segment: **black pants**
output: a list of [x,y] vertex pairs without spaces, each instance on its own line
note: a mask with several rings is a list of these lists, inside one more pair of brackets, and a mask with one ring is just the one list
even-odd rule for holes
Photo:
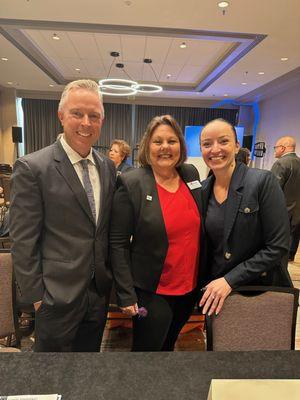
[[194,308],[196,301],[196,291],[180,296],[171,296],[161,295],[144,291],[140,289],[136,288],[136,292],[138,299],[138,305],[147,309],[148,313],[146,317],[135,316],[133,319],[133,340],[132,351],[173,351],[178,336],[182,328],[190,316]]
[[71,306],[60,308],[56,306],[52,306],[42,303],[35,316],[35,341],[34,352],[99,352],[107,315],[108,307],[108,297],[100,297],[96,290],[94,281],[93,280],[83,298]]

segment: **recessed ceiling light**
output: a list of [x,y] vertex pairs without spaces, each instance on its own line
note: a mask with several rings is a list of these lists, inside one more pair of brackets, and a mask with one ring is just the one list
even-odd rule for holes
[[257,73],[260,75],[262,75],[266,74],[262,71]]
[[224,97],[228,97],[228,94],[224,94]]
[[184,42],[183,41],[180,45],[180,49],[181,48],[183,49],[187,47],[186,43]]
[[247,83],[245,82],[240,83],[243,85],[247,85]]
[[54,84],[49,84],[49,87],[54,87]]
[[218,3],[218,7],[223,8],[225,8],[229,6],[229,3],[226,1],[222,1]]
[[287,61],[288,59],[288,57],[283,57],[282,56],[281,61]]
[[2,57],[1,60],[4,61],[8,61],[8,58],[4,57]]
[[75,68],[76,71],[80,72],[80,68]]
[[55,32],[52,37],[53,40],[60,40],[60,38]]
[[14,82],[8,81],[7,84],[12,85],[13,83]]
[[167,79],[171,78],[172,75],[170,74],[168,74],[166,75]]

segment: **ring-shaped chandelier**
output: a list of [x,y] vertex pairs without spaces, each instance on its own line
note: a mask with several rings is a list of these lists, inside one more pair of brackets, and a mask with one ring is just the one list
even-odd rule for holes
[[145,93],[157,93],[162,91],[163,89],[160,85],[146,84],[137,84],[136,88],[138,92]]
[[[132,96],[138,93],[151,94],[160,92],[164,89],[160,85],[148,84],[139,83],[131,79],[109,78],[110,72],[115,59],[119,57],[120,54],[117,52],[111,52],[110,54],[114,59],[111,65],[109,70],[108,77],[104,79],[99,80],[99,86],[101,93],[105,95],[116,96]],[[151,64],[152,60],[148,58],[143,60],[144,63],[148,64],[151,68],[156,79],[158,81],[157,76]],[[116,63],[115,66],[118,68],[122,69],[124,73],[128,76],[130,75],[124,70],[124,64],[120,63]]]
[[112,96],[132,96],[136,94],[137,92],[136,85],[137,87],[138,83],[134,81],[126,79],[108,78],[100,80],[99,81],[99,86],[101,93]]

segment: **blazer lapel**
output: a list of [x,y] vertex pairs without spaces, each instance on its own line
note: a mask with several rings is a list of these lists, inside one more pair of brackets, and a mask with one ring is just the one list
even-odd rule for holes
[[224,241],[227,241],[229,237],[235,221],[237,216],[241,201],[243,196],[240,190],[243,186],[244,176],[247,170],[247,168],[244,164],[238,163],[236,167],[232,176],[229,188],[227,200],[226,204],[226,208],[224,224]]
[[149,206],[151,203],[151,207],[149,207],[149,216],[152,220],[152,222],[156,224],[157,234],[159,238],[159,235],[162,239],[163,243],[168,243],[167,234],[164,221],[163,215],[156,184],[155,178],[151,167],[149,166],[143,168],[145,172],[143,178],[143,194],[144,198],[142,201],[149,203]]
[[97,222],[97,228],[98,230],[100,225],[103,220],[104,205],[106,200],[106,195],[108,192],[108,185],[109,183],[107,175],[105,172],[105,167],[103,159],[100,154],[101,153],[97,153],[93,148],[93,156],[98,172],[100,180],[100,205],[99,214]]
[[207,178],[206,180],[202,182],[201,193],[201,204],[202,218],[205,219],[207,212],[209,200],[213,188],[214,180],[215,180],[213,174],[212,176]]
[[94,219],[90,207],[86,193],[82,185],[74,168],[65,152],[62,147],[59,141],[56,141],[54,149],[54,158],[57,163],[56,168],[60,174],[64,179],[66,183],[74,194],[78,202],[84,211],[90,219],[94,222]]

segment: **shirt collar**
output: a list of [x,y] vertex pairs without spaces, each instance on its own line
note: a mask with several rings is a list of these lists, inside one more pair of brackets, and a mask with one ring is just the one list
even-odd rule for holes
[[283,157],[290,154],[295,154],[295,151],[290,151],[292,152],[287,152],[280,157]]
[[83,159],[87,159],[90,160],[95,166],[95,160],[94,162],[92,148],[90,150],[89,154],[84,158],[79,154],[66,142],[64,133],[60,138],[60,141],[62,146],[68,157],[70,161],[73,165],[79,162]]

